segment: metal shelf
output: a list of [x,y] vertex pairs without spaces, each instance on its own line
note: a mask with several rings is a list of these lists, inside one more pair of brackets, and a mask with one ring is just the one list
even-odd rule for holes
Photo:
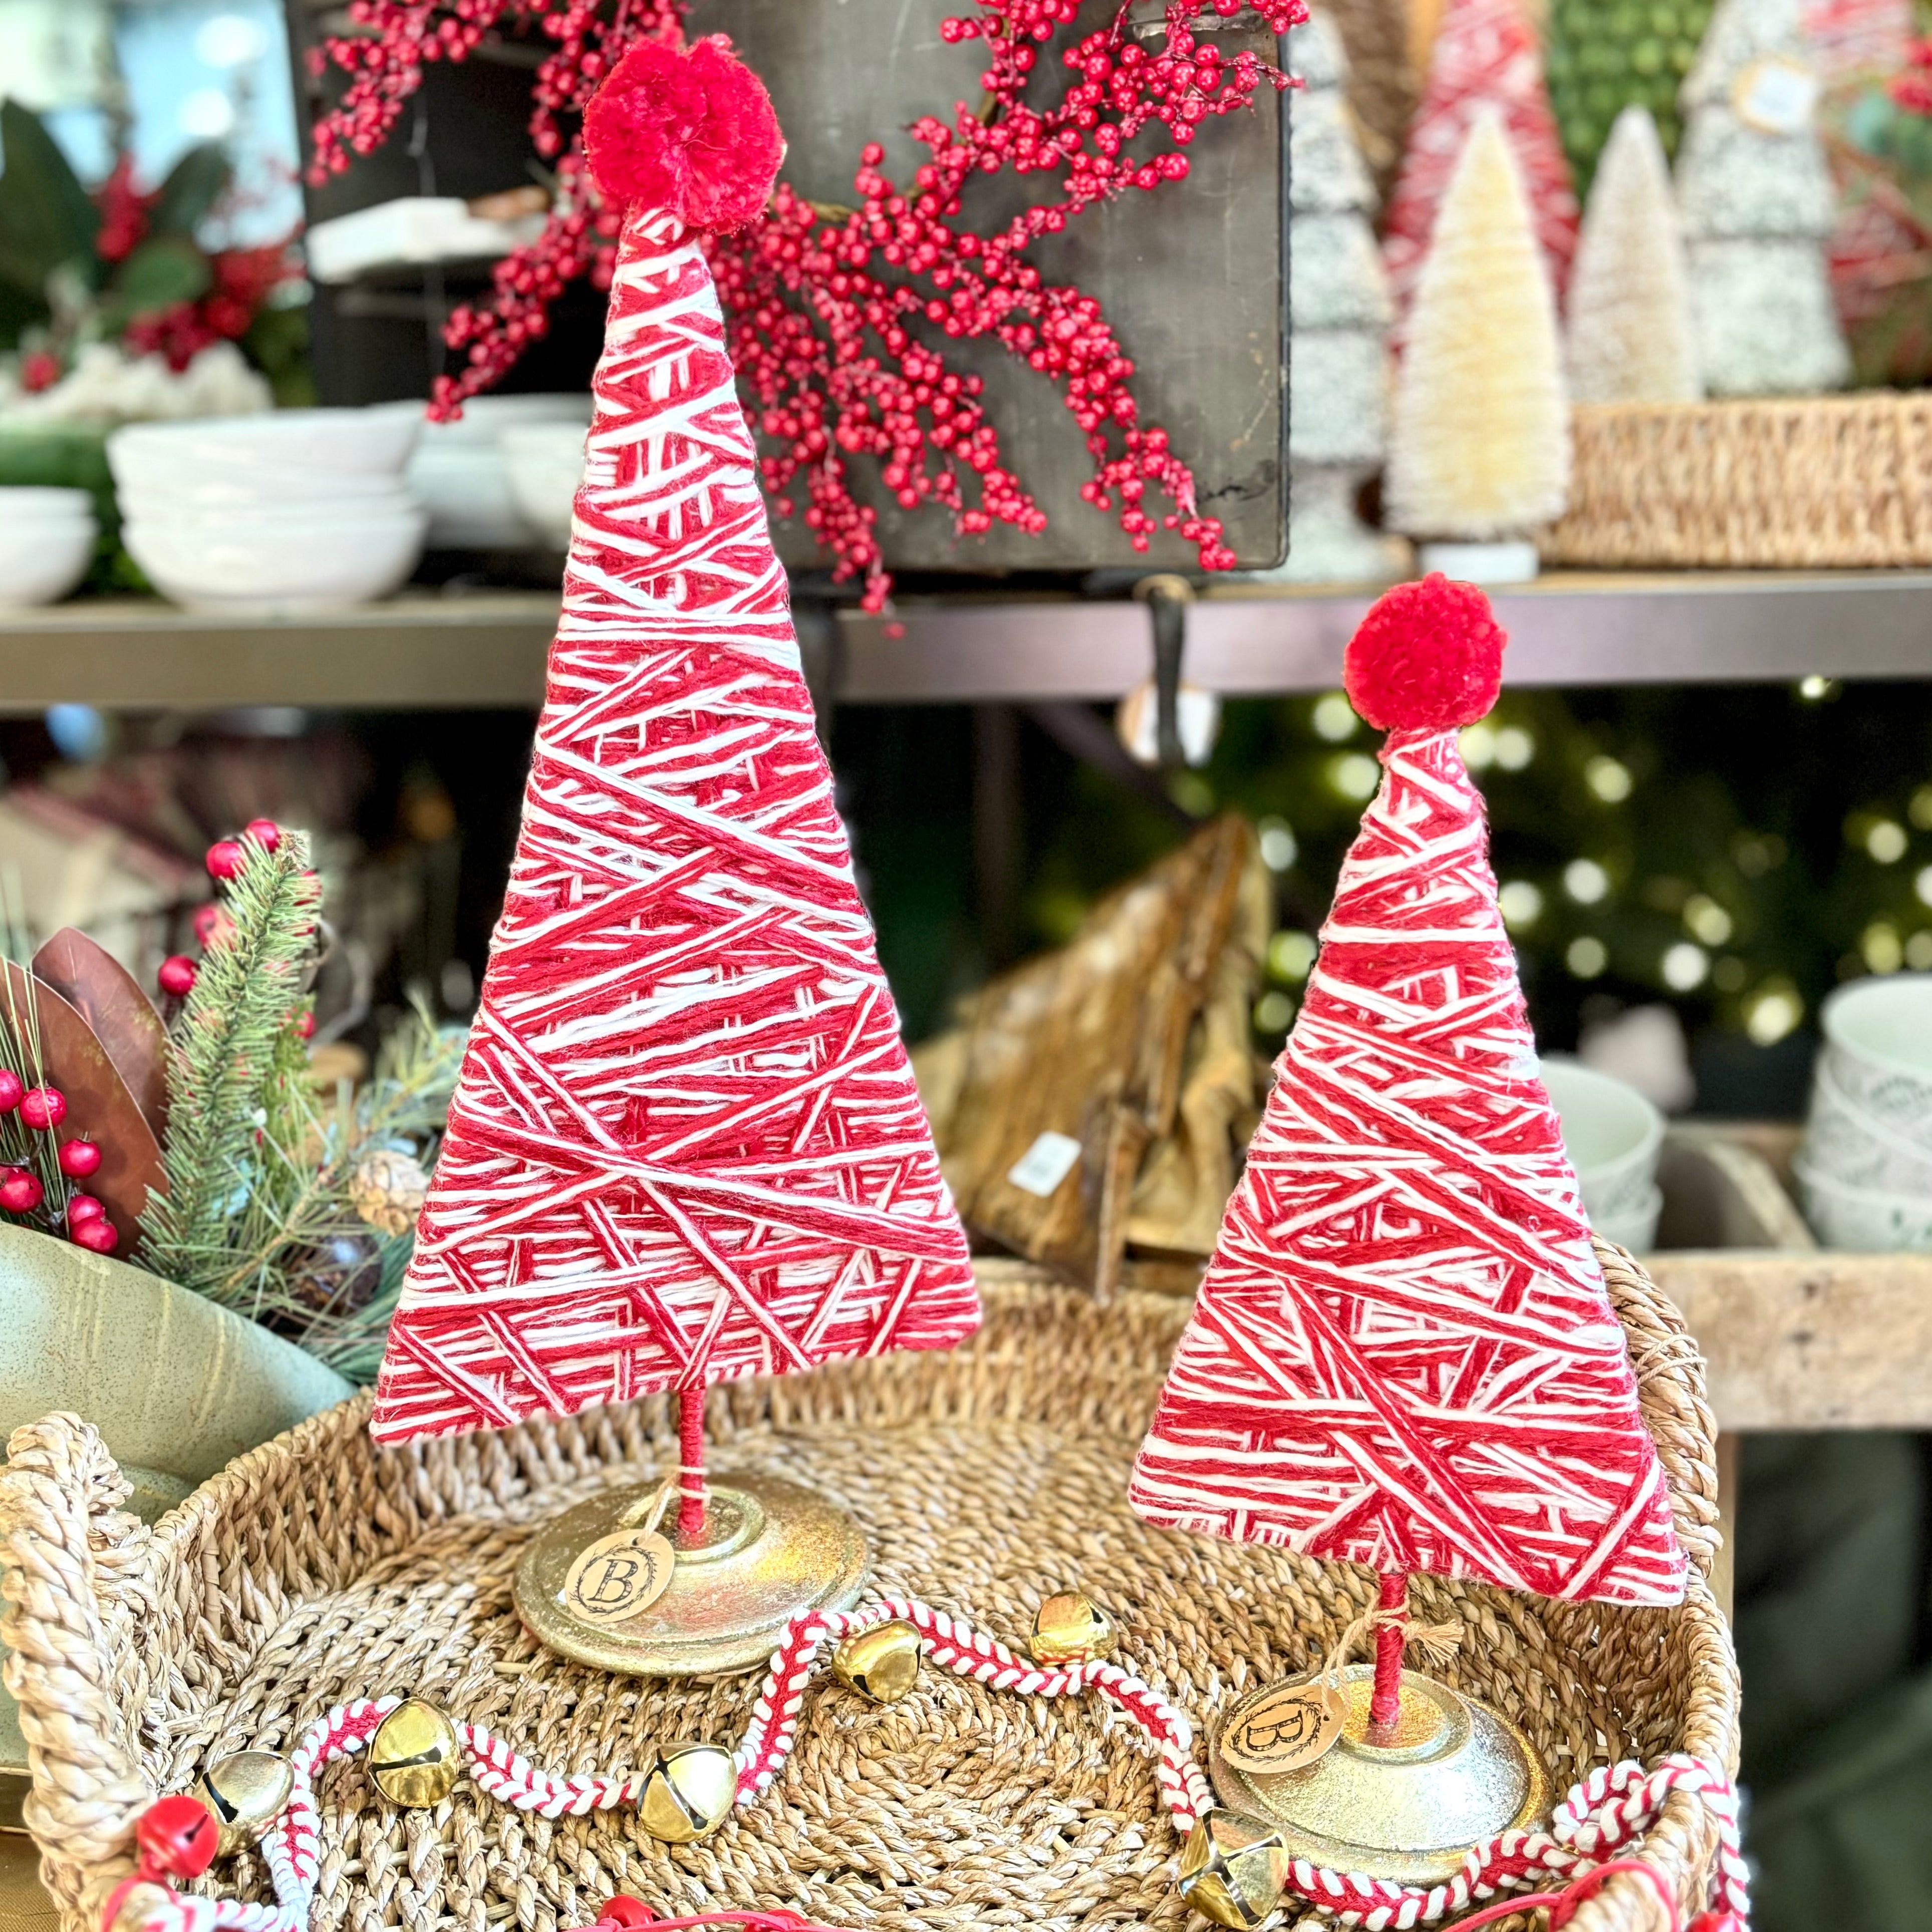
[[[533,708],[539,701],[557,598],[543,591],[413,594],[368,608],[283,620],[187,613],[154,601],[88,602],[0,614],[0,710],[22,712],[72,700],[130,710],[280,704],[363,709]],[[1792,574],[1556,575],[1493,596],[1498,616],[1511,634],[1508,676],[1516,686],[1782,681],[1814,674],[1843,679],[1932,677],[1932,572]],[[1102,700],[1117,697],[1149,676],[1153,646],[1148,612],[1132,602],[979,596],[904,604],[896,636],[884,620],[843,616],[838,699],[856,704]],[[1372,593],[1217,584],[1188,613],[1185,676],[1228,695],[1319,691],[1339,684],[1342,648]]]

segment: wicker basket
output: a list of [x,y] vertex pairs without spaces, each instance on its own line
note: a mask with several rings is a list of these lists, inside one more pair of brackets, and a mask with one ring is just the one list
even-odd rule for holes
[[[241,1458],[151,1531],[118,1511],[121,1479],[92,1428],[60,1415],[16,1432],[0,1483],[9,1679],[34,1750],[28,1816],[66,1932],[94,1932],[89,1911],[128,1870],[136,1814],[218,1753],[285,1744],[311,1718],[349,1695],[416,1690],[563,1771],[631,1766],[655,1738],[737,1738],[756,1677],[670,1684],[608,1677],[541,1652],[512,1612],[511,1575],[530,1527],[614,1478],[654,1475],[675,1462],[676,1430],[661,1400],[400,1452],[374,1448],[358,1399]],[[706,1842],[676,1850],[655,1844],[622,1811],[553,1822],[501,1809],[466,1783],[436,1812],[395,1810],[350,1763],[324,1779],[315,1930],[582,1926],[613,1888],[684,1910],[760,1904],[852,1928],[1180,1926],[1186,1915],[1171,1886],[1175,1846],[1138,1736],[1093,1700],[1030,1700],[932,1672],[902,1702],[818,1722],[808,1697],[796,1754],[770,1793]],[[878,1580],[1017,1638],[1042,1595],[1076,1580],[1117,1616],[1124,1656],[1197,1718],[1247,1684],[1308,1666],[1372,1595],[1367,1573],[1150,1528],[1125,1508],[1126,1474],[1187,1311],[1184,1302],[1137,1293],[1106,1309],[1010,1263],[983,1270],[988,1318],[975,1341],[951,1354],[902,1356],[713,1390],[708,1418],[720,1469],[756,1466],[815,1481],[853,1506],[874,1534]],[[1674,1611],[1606,1610],[1418,1579],[1418,1612],[1466,1630],[1450,1677],[1516,1715],[1564,1786],[1594,1762],[1684,1750],[1729,1769],[1735,1759],[1738,1695],[1729,1636],[1702,1580],[1715,1546],[1716,1477],[1701,1364],[1673,1312],[1620,1252],[1604,1251],[1696,1570],[1689,1602]],[[1703,1899],[1716,1840],[1702,1803],[1677,1792],[1638,1846],[1692,1906]],[[1648,1886],[1618,1876],[1571,1921],[1577,1932],[1642,1932],[1658,1912]],[[263,1869],[245,1856],[223,1881],[266,1897]]]
[[1574,454],[1569,509],[1543,541],[1546,561],[1572,566],[1824,568],[1894,567],[1932,563],[1932,395],[1875,392],[1844,397],[1579,407],[1574,413]]

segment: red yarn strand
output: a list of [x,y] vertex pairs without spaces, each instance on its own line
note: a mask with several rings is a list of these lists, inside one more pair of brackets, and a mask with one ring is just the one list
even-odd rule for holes
[[1386,1744],[1394,1741],[1400,1720],[1401,1683],[1407,1622],[1407,1576],[1401,1572],[1388,1572],[1379,1576],[1378,1611],[1394,1613],[1399,1621],[1378,1622],[1375,1627],[1375,1672],[1370,1711],[1370,1738],[1372,1742]]
[[705,1471],[704,1417],[705,1391],[702,1386],[682,1389],[679,1393],[680,1449],[680,1499],[677,1524],[679,1540],[688,1546],[701,1542],[705,1532],[707,1510],[707,1486]]

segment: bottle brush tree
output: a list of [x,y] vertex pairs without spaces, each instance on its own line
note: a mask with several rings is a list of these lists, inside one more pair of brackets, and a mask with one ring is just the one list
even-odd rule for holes
[[1563,510],[1570,465],[1568,408],[1561,363],[1553,291],[1520,172],[1498,111],[1488,108],[1478,116],[1450,182],[1419,279],[1396,388],[1385,495],[1391,526],[1417,537],[1477,542],[1527,538]]
[[1302,582],[1368,580],[1400,574],[1406,562],[1406,547],[1375,535],[1358,519],[1354,494],[1387,454],[1390,298],[1372,226],[1375,193],[1350,122],[1345,48],[1335,26],[1319,15],[1290,33],[1288,64],[1303,85],[1291,98],[1291,200],[1294,237],[1290,272],[1290,550],[1280,576]]
[[1647,109],[1632,105],[1619,114],[1605,148],[1588,200],[1570,290],[1567,368],[1570,397],[1577,404],[1666,403],[1696,400],[1701,392],[1682,242],[1669,171],[1657,129]]
[[1718,397],[1807,393],[1840,387],[1850,375],[1850,359],[1829,289],[1826,244],[1835,220],[1834,195],[1814,115],[1817,91],[1795,0],[1722,0],[1682,95],[1686,131],[1677,164],[1678,199],[1686,242],[1700,365],[1706,390]]

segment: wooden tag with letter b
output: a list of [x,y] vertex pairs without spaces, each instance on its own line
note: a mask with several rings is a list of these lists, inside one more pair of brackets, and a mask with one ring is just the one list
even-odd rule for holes
[[654,1529],[638,1528],[622,1530],[596,1540],[575,1558],[567,1573],[562,1594],[566,1607],[577,1616],[599,1625],[623,1622],[651,1606],[669,1585],[675,1561],[674,1550],[668,1539]]
[[1287,1685],[1242,1708],[1216,1740],[1220,1756],[1233,1768],[1250,1774],[1278,1774],[1298,1769],[1321,1758],[1342,1736],[1346,1714],[1345,1701],[1337,1685],[1317,1681]]

